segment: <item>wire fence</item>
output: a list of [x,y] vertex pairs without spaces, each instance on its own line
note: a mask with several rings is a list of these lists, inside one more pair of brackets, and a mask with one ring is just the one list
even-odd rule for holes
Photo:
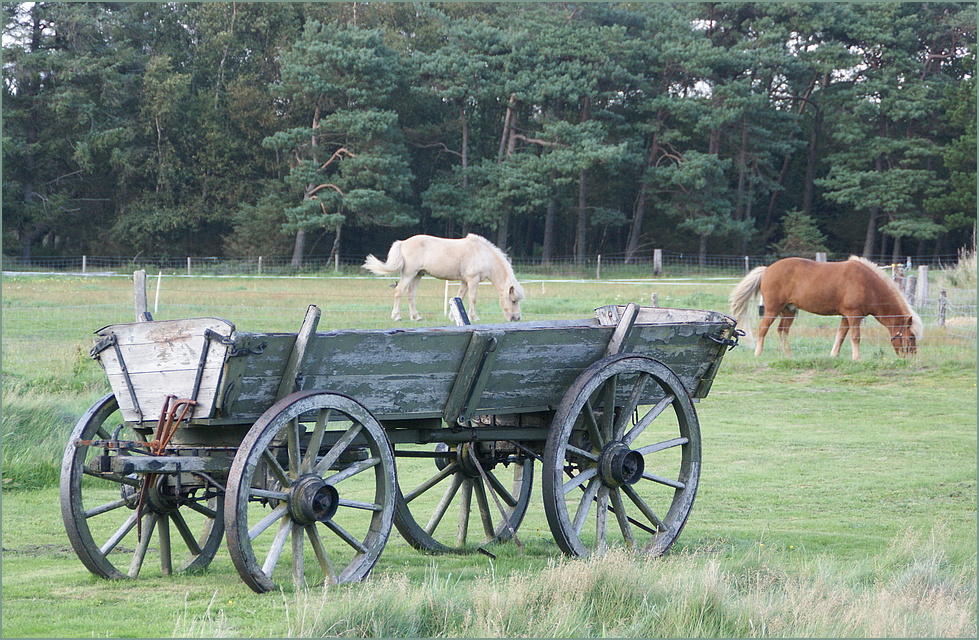
[[[336,256],[316,255],[304,257],[301,266],[294,266],[291,256],[224,257],[193,256],[81,256],[24,258],[3,256],[4,271],[103,274],[126,274],[142,268],[150,274],[181,275],[295,275],[332,272],[359,273],[365,256]],[[655,250],[638,254],[627,260],[624,253],[592,255],[579,260],[570,256],[561,256],[546,260],[539,258],[510,258],[516,271],[545,276],[574,276],[602,278],[617,274],[668,276],[725,275],[743,275],[756,266],[769,265],[779,257],[772,255],[705,255]],[[892,256],[869,256],[870,260],[880,265],[901,264],[907,267],[922,265],[938,268],[954,265],[959,257],[954,254],[902,258],[896,262]],[[850,254],[823,253],[823,259],[831,261],[846,260]]]

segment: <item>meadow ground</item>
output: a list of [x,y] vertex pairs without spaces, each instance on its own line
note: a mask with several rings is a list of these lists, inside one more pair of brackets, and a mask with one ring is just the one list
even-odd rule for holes
[[[802,317],[793,328],[794,358],[784,358],[770,343],[761,359],[742,346],[727,354],[708,398],[697,405],[704,446],[701,483],[691,518],[670,555],[654,559],[617,555],[600,559],[565,559],[551,538],[536,487],[530,510],[518,532],[523,550],[511,544],[492,548],[494,555],[430,556],[416,552],[394,532],[369,581],[324,590],[256,595],[241,583],[224,547],[204,574],[165,578],[149,570],[137,581],[107,582],[90,575],[68,546],[58,502],[57,475],[65,439],[76,418],[107,389],[100,369],[86,356],[95,328],[132,319],[132,284],[125,278],[17,277],[3,280],[3,636],[8,637],[325,636],[796,637],[974,637],[976,633],[976,344],[931,325],[916,359],[897,359],[876,321],[867,320],[862,362],[828,358],[835,318]],[[227,318],[246,331],[297,331],[307,304],[316,303],[325,311],[319,328],[391,326],[389,280],[351,277],[301,279],[162,279],[158,301],[150,277],[149,304],[158,319],[208,315]],[[598,306],[657,298],[660,306],[724,310],[734,279],[608,281],[527,279],[526,320],[586,317]],[[427,278],[418,297],[425,325],[443,324],[444,284]],[[479,299],[482,319],[496,323],[501,315],[491,288],[483,287]]]

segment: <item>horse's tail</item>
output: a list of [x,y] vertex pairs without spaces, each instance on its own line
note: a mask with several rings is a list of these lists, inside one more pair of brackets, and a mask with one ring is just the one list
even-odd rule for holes
[[750,271],[733,290],[729,297],[731,312],[737,322],[738,326],[745,331],[745,337],[750,345],[754,340],[751,330],[751,323],[745,320],[749,308],[760,293],[761,280],[765,270],[766,266],[759,266]]
[[401,272],[404,266],[404,261],[400,247],[402,241],[398,240],[393,243],[389,251],[386,262],[382,262],[372,254],[368,255],[362,267],[370,271],[376,275],[395,275]]

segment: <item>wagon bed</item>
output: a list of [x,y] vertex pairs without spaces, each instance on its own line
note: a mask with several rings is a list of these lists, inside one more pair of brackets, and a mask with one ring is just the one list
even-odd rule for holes
[[[244,581],[258,592],[276,588],[276,567],[284,557],[296,584],[310,583],[310,572],[326,583],[362,579],[377,560],[393,524],[411,544],[425,551],[468,551],[513,538],[529,502],[535,466],[540,466],[545,512],[559,548],[576,556],[605,550],[614,537],[625,546],[662,554],[672,543],[689,515],[699,478],[700,434],[693,402],[707,396],[724,353],[736,344],[735,322],[713,311],[646,308],[631,305],[601,307],[591,319],[398,329],[317,331],[319,312],[312,306],[298,334],[240,332],[226,319],[202,318],[111,325],[99,330],[93,354],[105,369],[112,391],[79,420],[66,451],[62,475],[62,511],[74,548],[88,568],[102,577],[137,576],[156,530],[164,574],[174,570],[170,530],[180,533],[188,558],[179,569],[206,566],[219,545],[226,525],[230,555]],[[127,572],[115,566],[115,546],[136,527],[137,544]],[[116,499],[97,497],[95,506],[83,504],[83,475],[90,485],[116,487]],[[122,524],[96,534],[94,526],[114,511],[128,515]]]

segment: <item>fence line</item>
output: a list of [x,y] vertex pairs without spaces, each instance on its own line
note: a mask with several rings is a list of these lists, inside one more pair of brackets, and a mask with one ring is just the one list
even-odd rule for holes
[[[86,255],[70,257],[34,257],[28,260],[6,256],[2,259],[5,271],[33,271],[71,272],[90,274],[110,272],[130,273],[139,269],[162,272],[172,276],[181,273],[189,275],[224,274],[283,275],[359,269],[363,262],[363,256],[310,256],[304,259],[303,268],[292,267],[290,256],[225,257],[197,256],[161,256],[155,257],[91,256]],[[588,257],[580,262],[569,256],[556,257],[546,262],[538,258],[510,258],[516,268],[539,273],[563,274],[586,273],[600,279],[602,269],[631,269],[652,271],[655,276],[677,273],[692,275],[718,271],[733,274],[742,274],[755,267],[770,264],[778,258],[772,255],[708,255],[702,259],[696,254],[657,250],[636,256],[627,263],[623,253],[602,254]],[[904,257],[902,265],[909,269],[912,264],[940,268],[958,262],[958,254],[923,256],[919,258]],[[832,261],[846,260],[850,254],[820,254],[812,257]],[[892,256],[870,256],[870,260],[883,266],[893,264]]]

